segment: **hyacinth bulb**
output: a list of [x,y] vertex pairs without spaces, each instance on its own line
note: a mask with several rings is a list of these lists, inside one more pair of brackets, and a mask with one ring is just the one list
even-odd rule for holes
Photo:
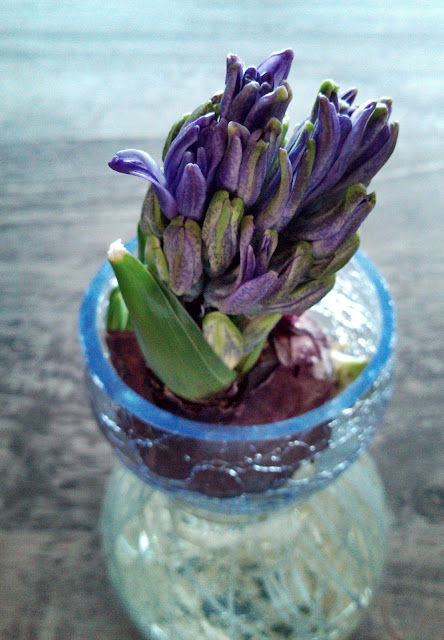
[[[236,55],[228,55],[224,90],[173,125],[165,144],[162,168],[146,152],[132,149],[118,152],[109,163],[114,170],[146,179],[150,183],[138,230],[140,261],[160,286],[176,297],[185,313],[189,313],[199,330],[192,339],[210,346],[221,364],[221,385],[227,385],[227,369],[239,377],[254,365],[267,336],[282,315],[299,315],[320,300],[334,286],[335,274],[359,248],[358,229],[375,205],[375,193],[367,193],[368,184],[394,151],[398,132],[398,123],[389,124],[392,103],[388,97],[355,106],[356,90],[341,91],[331,79],[322,84],[309,116],[289,133],[286,111],[293,95],[287,80],[293,58],[293,50],[287,49],[272,54],[256,67],[246,67]],[[123,277],[113,261],[122,296],[140,342],[143,332],[139,326],[159,312],[146,300],[140,301],[127,291],[132,279]],[[168,377],[170,389],[185,398],[184,390],[158,367],[154,369],[162,381]],[[144,344],[142,350],[150,367],[156,359],[149,356],[151,346]],[[193,371],[192,356],[187,366]],[[255,340],[248,339],[254,332]]]

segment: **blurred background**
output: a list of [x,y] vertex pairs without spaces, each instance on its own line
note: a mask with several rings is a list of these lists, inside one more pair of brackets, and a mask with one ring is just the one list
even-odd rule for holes
[[323,79],[332,76],[343,88],[359,84],[362,101],[389,91],[396,101],[396,114],[405,127],[415,126],[419,137],[437,127],[442,134],[443,120],[437,123],[433,116],[441,101],[443,57],[442,36],[443,6],[440,1],[371,0],[350,1],[228,0],[223,2],[188,0],[72,1],[2,0],[0,36],[1,52],[0,69],[3,87],[0,132],[3,142],[36,141],[67,137],[84,140],[124,137],[164,137],[173,121],[185,111],[204,101],[222,85],[226,52],[235,52],[248,64],[254,64],[272,51],[292,46],[296,54],[291,77],[295,96],[289,112],[295,122],[305,116]]
[[106,163],[118,149],[138,146],[159,159],[164,139],[172,123],[223,87],[226,53],[235,52],[248,64],[256,64],[273,51],[291,46],[296,54],[289,80],[295,93],[289,112],[294,125],[310,111],[321,81],[331,76],[342,88],[359,87],[358,102],[390,95],[394,100],[393,119],[401,121],[401,133],[394,156],[373,183],[379,204],[362,229],[362,245],[386,276],[397,305],[399,333],[397,382],[390,410],[372,449],[386,486],[391,526],[386,574],[381,592],[352,640],[437,640],[442,630],[441,588],[443,499],[442,452],[443,383],[442,379],[443,281],[444,109],[444,4],[438,1],[400,0],[382,1],[212,0],[102,0],[0,0],[0,230],[2,283],[0,321],[0,422],[0,636],[2,640],[133,639],[139,638],[108,586],[97,530],[100,500],[113,459],[92,419],[83,389],[81,360],[76,333],[77,312],[83,290],[102,261],[110,240],[133,237],[146,185],[142,181],[110,172]]

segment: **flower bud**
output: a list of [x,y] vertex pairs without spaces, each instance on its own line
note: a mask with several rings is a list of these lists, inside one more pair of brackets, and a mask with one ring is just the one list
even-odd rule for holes
[[141,231],[145,234],[152,233],[158,237],[162,237],[164,231],[168,225],[168,219],[163,214],[160,208],[160,206],[153,189],[149,187],[143,203],[140,224]]
[[200,220],[203,216],[206,197],[206,181],[198,164],[188,163],[183,170],[176,192],[176,198],[179,213],[186,218],[190,218],[194,220]]
[[201,245],[201,231],[199,225],[193,220],[178,216],[169,224],[164,233],[164,251],[169,267],[169,285],[173,292],[178,296],[183,296],[191,293],[202,276]]
[[335,280],[335,275],[320,279],[312,280],[298,286],[292,293],[270,305],[266,304],[268,312],[275,311],[285,315],[300,315],[320,300],[333,288]]
[[317,210],[308,211],[303,219],[297,219],[296,231],[297,237],[310,241],[314,259],[322,259],[333,255],[338,248],[355,233],[367,215],[373,208],[376,202],[376,198],[374,193],[367,195],[365,187],[359,184],[350,187],[340,199],[336,198],[330,204],[326,202]]
[[326,258],[320,261],[317,261],[310,270],[310,278],[318,278],[333,274],[341,269],[344,265],[348,263],[351,258],[356,252],[359,247],[360,242],[359,235],[355,233],[337,248],[332,258]]
[[218,311],[207,313],[203,320],[202,325],[203,333],[207,341],[222,360],[230,369],[234,369],[244,355],[244,341],[241,333],[234,323],[224,314]]
[[237,195],[243,199],[246,207],[251,205],[255,202],[259,195],[265,176],[267,170],[265,153],[268,147],[268,143],[263,140],[259,139],[260,131],[255,131],[250,137],[243,155],[239,171]]
[[169,280],[169,275],[168,264],[164,253],[161,247],[161,242],[157,236],[153,234],[147,234],[145,237],[145,242],[144,261],[148,268],[161,280],[167,284]]
[[231,202],[227,191],[218,191],[214,195],[205,215],[202,231],[202,250],[203,262],[206,273],[211,277],[217,277],[226,271],[229,267],[238,250],[238,240],[239,228],[243,215],[244,208],[243,201],[239,198],[234,198]]

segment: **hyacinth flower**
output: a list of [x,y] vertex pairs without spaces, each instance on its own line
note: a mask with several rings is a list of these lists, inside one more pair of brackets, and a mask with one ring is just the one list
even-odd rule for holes
[[165,143],[162,168],[145,152],[133,149],[118,152],[109,163],[114,170],[143,178],[150,183],[138,228],[138,258],[131,256],[119,241],[110,247],[109,258],[119,283],[110,305],[114,328],[120,324],[116,318],[121,314],[121,329],[130,321],[148,366],[171,391],[186,400],[200,401],[226,390],[256,364],[270,332],[283,315],[300,315],[326,295],[334,285],[335,273],[353,256],[359,245],[357,230],[375,205],[375,193],[366,193],[370,181],[388,159],[396,146],[398,123],[390,124],[391,100],[384,98],[355,107],[356,89],[341,94],[337,85],[328,79],[321,86],[310,115],[289,134],[286,112],[293,95],[287,80],[294,53],[289,49],[269,55],[258,67],[246,67],[236,55],[228,55],[224,90],[178,121],[171,130]]

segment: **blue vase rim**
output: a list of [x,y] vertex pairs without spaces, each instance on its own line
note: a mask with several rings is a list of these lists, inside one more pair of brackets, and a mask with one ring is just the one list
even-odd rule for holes
[[[95,384],[102,388],[116,405],[120,406],[141,420],[172,434],[201,439],[221,441],[254,441],[272,439],[305,431],[325,422],[329,422],[345,410],[353,406],[357,400],[367,393],[390,358],[394,347],[396,322],[394,304],[384,277],[360,248],[353,258],[364,271],[375,288],[381,311],[381,335],[376,351],[368,364],[355,381],[350,384],[339,394],[319,407],[298,416],[275,422],[256,425],[222,425],[197,421],[174,414],[155,405],[142,397],[125,384],[110,363],[104,352],[100,337],[97,313],[98,304],[103,291],[113,275],[111,266],[107,261],[101,266],[84,293],[79,316],[79,336],[86,365]],[[133,253],[138,242],[134,239],[126,244],[127,249]]]

